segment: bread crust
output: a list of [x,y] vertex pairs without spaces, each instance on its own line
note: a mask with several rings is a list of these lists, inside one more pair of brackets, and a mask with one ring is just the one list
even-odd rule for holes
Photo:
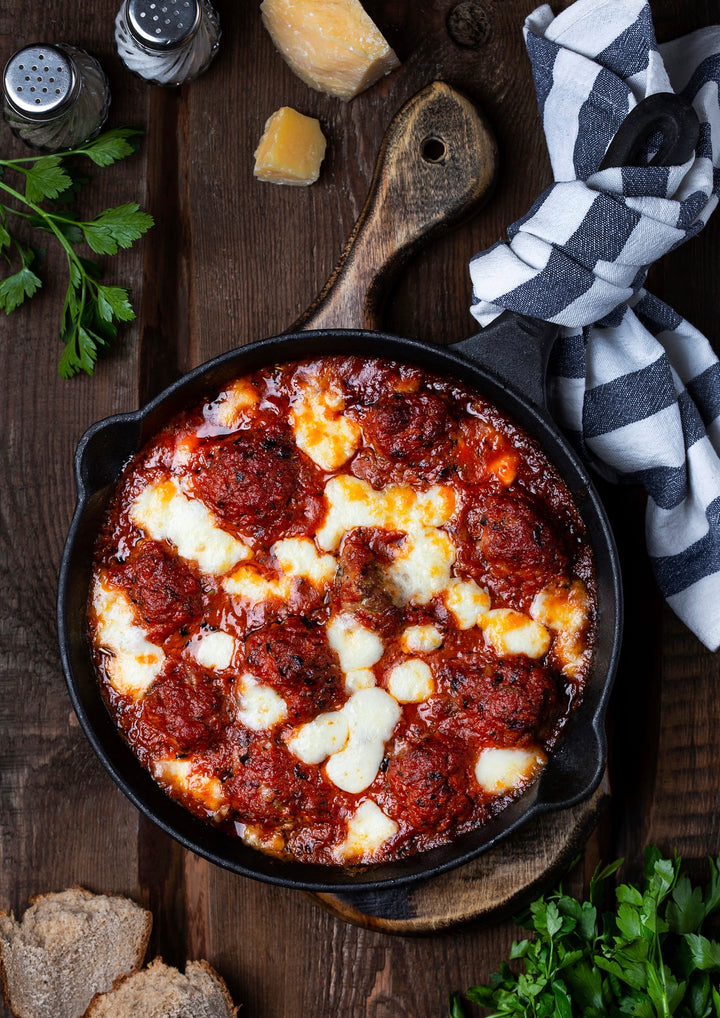
[[[184,975],[176,968],[166,965],[159,955],[141,971],[125,975],[118,978],[113,985],[112,989],[102,994],[96,994],[82,1018],[103,1018],[107,1012],[103,1012],[104,1005],[115,1003],[110,999],[117,996],[130,981],[142,979],[162,971],[185,978],[193,967],[202,970],[212,981],[222,998],[225,1011],[222,1015],[213,1013],[212,1018],[237,1018],[239,1007],[234,1004],[224,979],[205,959],[187,962]],[[123,1018],[123,1013],[113,1010],[112,1014],[118,1018]]]

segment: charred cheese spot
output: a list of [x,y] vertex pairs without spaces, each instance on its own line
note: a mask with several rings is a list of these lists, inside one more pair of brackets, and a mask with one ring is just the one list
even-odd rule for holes
[[148,485],[133,502],[130,515],[133,522],[155,540],[166,540],[174,544],[180,556],[196,563],[203,572],[223,575],[238,563],[251,557],[252,553],[248,547],[217,526],[211,513],[200,501],[188,498],[182,491],[175,480],[168,480]]
[[560,660],[563,672],[570,677],[577,675],[588,653],[585,635],[588,625],[589,598],[584,584],[579,580],[575,580],[571,585],[556,583],[551,584],[538,593],[533,600],[530,611],[532,617],[552,630],[556,635],[554,650]]
[[501,608],[487,611],[482,618],[482,627],[486,640],[500,657],[518,654],[522,654],[528,657],[538,659],[544,656],[550,648],[551,636],[546,627],[524,614],[513,609]]
[[344,401],[338,388],[324,385],[320,378],[306,377],[298,382],[298,391],[291,408],[290,418],[297,446],[325,471],[336,471],[355,453],[361,444],[362,434],[360,425],[343,415]]
[[480,752],[475,767],[475,776],[478,783],[489,795],[501,795],[514,790],[530,782],[546,764],[548,758],[541,749],[503,748],[488,747]]
[[337,859],[346,863],[357,863],[370,861],[384,843],[396,835],[399,829],[397,823],[385,814],[373,800],[365,799],[348,821],[346,838],[334,849]]
[[106,585],[99,579],[93,587],[92,604],[97,616],[95,642],[99,648],[110,652],[111,656],[105,659],[104,667],[111,685],[119,693],[137,698],[141,696],[161,673],[166,659],[162,648],[150,643],[143,628],[136,624],[134,609],[129,599],[121,590]]

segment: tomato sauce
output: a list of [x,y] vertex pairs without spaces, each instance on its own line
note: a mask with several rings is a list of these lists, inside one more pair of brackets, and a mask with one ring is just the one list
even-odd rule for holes
[[331,865],[355,865],[395,859],[434,847],[484,823],[537,779],[587,678],[592,657],[596,604],[592,555],[572,496],[537,444],[477,391],[412,366],[350,357],[331,357],[273,367],[244,377],[173,419],[126,467],[97,542],[87,624],[99,681],[110,713],[134,752],[165,790],[194,813],[262,850],[284,857]]

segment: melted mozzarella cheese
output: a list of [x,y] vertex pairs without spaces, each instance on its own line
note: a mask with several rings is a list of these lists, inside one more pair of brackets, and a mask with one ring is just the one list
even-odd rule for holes
[[357,423],[344,416],[344,400],[338,388],[328,387],[318,378],[305,378],[298,385],[298,393],[292,404],[290,418],[297,446],[311,458],[322,469],[329,472],[339,469],[359,448],[362,438],[362,431]]
[[487,592],[481,588],[472,580],[465,580],[453,579],[446,589],[444,599],[447,607],[454,617],[459,629],[466,630],[477,625],[490,608],[490,598]]
[[271,549],[281,571],[279,576],[267,578],[251,565],[241,566],[223,581],[223,589],[229,594],[241,597],[254,604],[273,599],[288,601],[292,598],[296,579],[306,579],[317,587],[330,583],[334,577],[337,567],[336,559],[331,555],[319,553],[313,541],[307,538],[289,538],[275,543]]
[[97,646],[112,653],[112,657],[105,660],[105,669],[110,683],[117,692],[137,698],[144,693],[161,672],[165,663],[165,655],[162,649],[148,641],[146,632],[136,623],[132,604],[126,595],[119,589],[107,586],[101,581],[97,581],[93,588],[92,602],[97,618],[95,641]]
[[499,656],[524,655],[534,659],[539,659],[547,653],[551,643],[550,633],[543,625],[520,612],[505,608],[488,610],[482,618],[481,623],[485,638]]
[[240,378],[220,394],[214,402],[204,408],[204,417],[207,423],[214,426],[224,428],[230,431],[235,430],[248,417],[248,412],[254,409],[259,403],[259,394],[254,385],[246,378]]
[[378,772],[384,753],[384,745],[391,735],[402,713],[397,701],[384,690],[375,687],[359,690],[353,694],[341,710],[348,722],[349,734],[345,747],[329,757],[326,766],[327,776],[336,786],[349,793],[358,793],[372,784]]
[[412,626],[405,629],[400,638],[401,649],[406,653],[425,653],[430,652],[442,646],[443,636],[436,626],[429,624],[421,626]]
[[235,651],[236,644],[234,638],[228,633],[221,631],[215,631],[201,636],[194,646],[195,658],[200,665],[207,668],[218,670],[223,670],[229,668]]
[[435,682],[430,668],[424,661],[417,659],[411,659],[394,666],[388,677],[388,690],[396,700],[402,703],[419,703],[429,698],[435,692]]
[[307,764],[319,764],[329,756],[343,749],[348,739],[350,728],[346,713],[342,710],[320,714],[310,722],[298,727],[287,741],[287,746],[291,753]]
[[369,668],[355,669],[345,673],[345,689],[349,694],[360,689],[365,689],[376,685],[376,679],[373,670]]
[[153,776],[160,782],[186,795],[201,803],[209,812],[216,812],[223,803],[224,795],[222,785],[218,778],[208,775],[197,769],[196,762],[193,757],[182,759],[176,759],[168,758],[156,760],[153,764]]
[[235,698],[237,703],[236,718],[248,728],[257,731],[269,729],[277,725],[287,717],[287,705],[281,696],[271,687],[260,683],[250,673],[244,673],[237,681],[235,692]]
[[349,819],[345,839],[335,848],[334,853],[339,860],[345,862],[366,862],[381,848],[383,844],[398,832],[398,826],[391,818],[387,816],[373,800],[365,799]]
[[326,628],[329,646],[338,654],[341,669],[348,676],[355,672],[367,670],[380,660],[384,652],[384,646],[379,635],[363,626],[350,614],[342,614],[331,619]]
[[455,560],[456,549],[448,534],[436,528],[421,528],[408,535],[396,557],[385,572],[395,601],[399,605],[413,604],[426,605],[435,596],[443,591],[450,582],[452,567]]
[[339,475],[328,480],[324,492],[329,509],[325,522],[316,535],[320,547],[327,551],[336,551],[345,533],[357,527],[373,527],[410,534],[425,528],[440,527],[450,520],[455,510],[455,493],[451,487],[436,485],[424,492],[417,492],[409,486],[392,486],[376,492],[365,480],[347,475]]
[[588,650],[584,636],[588,621],[589,608],[587,591],[581,580],[575,580],[570,587],[558,583],[550,584],[536,595],[530,607],[531,616],[557,634],[554,649],[561,663],[563,672],[572,677],[576,675]]
[[252,553],[248,547],[217,526],[212,515],[202,502],[187,497],[173,479],[148,485],[139,495],[131,506],[131,520],[155,540],[167,540],[175,545],[181,557],[195,562],[204,573],[224,574],[239,562],[248,559]]
[[548,760],[541,749],[503,748],[490,747],[482,750],[479,755],[475,767],[475,776],[478,783],[490,795],[500,795],[522,786],[532,780]]

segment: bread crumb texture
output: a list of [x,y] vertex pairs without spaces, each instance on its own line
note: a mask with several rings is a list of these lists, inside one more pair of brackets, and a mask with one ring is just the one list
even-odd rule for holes
[[127,897],[92,894],[79,886],[67,890],[35,897],[19,922],[12,913],[0,912],[0,974],[6,1004],[16,1018],[82,1018],[95,995],[110,990],[118,978],[137,970],[143,963],[152,925],[152,915]]
[[263,0],[261,7],[263,21],[276,47],[296,75],[312,88],[347,101],[366,89],[399,65],[399,60],[379,30],[358,0]]
[[145,1018],[235,1018],[238,1009],[234,1006],[224,981],[205,961],[189,961],[184,974],[156,959],[145,969],[121,979],[112,991],[96,997],[87,1011],[86,1018],[130,1018],[141,1015]]

